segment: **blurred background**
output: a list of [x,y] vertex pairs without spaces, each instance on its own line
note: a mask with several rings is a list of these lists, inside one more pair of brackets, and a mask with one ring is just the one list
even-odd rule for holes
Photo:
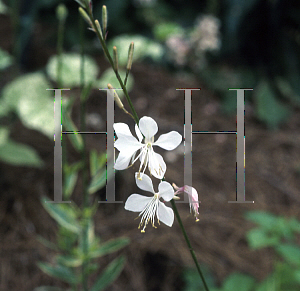
[[[124,76],[129,44],[133,41],[135,45],[134,61],[127,87],[139,117],[151,116],[158,122],[159,135],[175,129],[183,135],[184,115],[184,94],[175,88],[202,88],[192,93],[192,122],[194,131],[236,131],[236,93],[228,88],[254,88],[245,93],[246,170],[245,175],[246,199],[255,204],[230,204],[226,201],[235,200],[236,186],[236,135],[193,135],[193,185],[198,191],[201,202],[199,222],[195,223],[187,204],[177,204],[199,261],[213,290],[300,290],[299,206],[300,200],[300,1],[266,0],[208,0],[204,1],[180,0],[109,0],[93,2],[94,17],[100,21],[102,5],[106,5],[108,10],[107,44],[111,53],[113,45],[118,47],[120,72]],[[80,54],[85,53],[84,81],[92,86],[86,108],[87,131],[106,131],[106,95],[98,90],[110,83],[117,88],[118,84],[95,35],[82,20],[78,12],[78,3],[70,0],[0,0],[0,186],[1,192],[0,215],[0,290],[33,290],[42,284],[65,288],[69,285],[43,273],[36,264],[40,261],[52,262],[55,254],[38,241],[36,237],[43,237],[55,244],[57,236],[57,225],[41,205],[40,198],[45,195],[53,199],[54,166],[53,131],[53,92],[45,89],[59,87],[72,89],[63,93],[63,102],[70,109],[74,125],[80,131]],[[190,291],[203,290],[176,221],[171,229],[162,224],[156,230],[148,226],[144,235],[139,232],[136,214],[124,210],[124,204],[100,204],[95,219],[95,232],[105,241],[116,236],[128,236],[132,242],[122,251],[127,257],[127,262],[120,276],[107,290],[133,290],[146,291],[167,290]],[[168,166],[166,180],[183,186],[184,145],[171,152],[161,151]],[[116,173],[116,198],[123,201],[138,190],[133,179],[134,169]],[[104,153],[106,148],[104,135],[91,134],[86,137],[88,150]],[[68,162],[80,161],[80,156],[71,140],[63,136]],[[79,206],[82,201],[82,180],[80,174],[74,181],[72,198]],[[133,121],[116,107],[115,122],[127,122],[133,129]],[[105,199],[105,187],[96,191],[96,200]],[[113,257],[109,255],[99,260],[104,267]],[[61,74],[57,72],[58,54],[61,55]],[[129,109],[124,98],[124,105]]]

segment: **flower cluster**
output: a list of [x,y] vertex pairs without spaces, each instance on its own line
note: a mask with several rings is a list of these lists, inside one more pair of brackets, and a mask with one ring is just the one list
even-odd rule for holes
[[161,180],[163,179],[166,171],[166,165],[162,156],[154,151],[153,147],[158,146],[166,150],[172,150],[179,146],[182,140],[182,136],[178,132],[174,131],[161,135],[155,142],[154,137],[158,130],[157,123],[150,117],[145,116],[140,119],[139,124],[135,126],[135,131],[137,138],[133,136],[127,124],[123,123],[114,123],[114,129],[118,138],[114,145],[120,152],[114,166],[116,170],[124,170],[131,166],[138,160],[140,160],[139,170],[135,174],[136,185],[141,189],[153,193],[152,197],[145,196],[138,194],[134,194],[130,195],[125,204],[125,209],[134,212],[140,212],[139,216],[141,219],[139,226],[139,230],[142,226],[141,232],[145,232],[145,228],[150,220],[152,226],[156,228],[155,223],[155,215],[159,224],[160,221],[170,227],[173,225],[174,217],[174,213],[172,209],[164,204],[172,199],[178,199],[177,194],[184,192],[189,195],[191,209],[193,209],[196,219],[198,214],[198,194],[196,190],[188,185],[181,188],[175,187],[176,194],[170,183],[162,180],[158,186],[158,193],[154,191],[151,178],[145,172],[148,167],[150,175]]

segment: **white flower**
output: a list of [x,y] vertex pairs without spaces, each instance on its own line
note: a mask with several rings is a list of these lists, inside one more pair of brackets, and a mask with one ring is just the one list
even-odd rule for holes
[[[154,140],[154,135],[157,133],[158,129],[157,123],[150,117],[144,116],[139,120],[139,126],[136,125],[135,129],[138,140],[133,136],[127,124],[123,123],[114,123],[114,129],[119,139],[115,142],[115,146],[120,152],[115,164],[115,169],[120,170],[126,169],[131,159],[131,166],[140,157],[141,164],[138,173],[138,178],[141,180],[140,173],[144,164],[143,174],[148,164],[150,174],[159,179],[163,179],[166,169],[166,165],[161,155],[154,152],[153,146],[158,146],[166,150],[173,150],[181,143],[182,137],[178,132],[174,131],[161,135],[155,143]],[[138,150],[141,152],[134,158]],[[143,137],[144,135],[144,143],[142,143]]]
[[198,194],[195,188],[194,188],[190,186],[186,185],[180,188],[173,183],[174,184],[172,184],[175,190],[176,190],[175,195],[183,193],[189,194],[188,195],[190,207],[190,213],[193,210],[196,221],[196,222],[199,221],[198,216],[199,214],[198,209],[199,207]]
[[138,172],[135,175],[137,186],[141,189],[153,193],[154,195],[153,197],[149,197],[143,196],[139,194],[133,194],[129,196],[125,204],[125,209],[131,211],[136,212],[140,212],[141,220],[138,228],[143,227],[141,231],[143,233],[149,221],[151,221],[152,227],[157,228],[154,224],[155,216],[156,215],[158,222],[162,222],[168,226],[171,227],[174,221],[174,214],[172,209],[159,200],[161,197],[166,201],[170,201],[174,196],[174,191],[170,183],[163,181],[158,185],[158,193],[154,192],[152,181],[148,175],[144,174],[143,180],[138,179]]

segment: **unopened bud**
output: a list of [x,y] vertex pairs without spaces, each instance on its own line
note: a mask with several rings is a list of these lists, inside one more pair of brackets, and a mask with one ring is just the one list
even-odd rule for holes
[[[115,90],[114,91],[114,99],[119,108],[122,109],[124,108],[124,106]],[[112,85],[110,84],[107,85],[108,89],[114,89]]]
[[65,5],[64,4],[60,4],[60,6],[59,4],[56,10],[56,15],[59,21],[60,21],[64,22],[67,17],[68,13],[68,11]]
[[132,41],[129,47],[128,54],[127,70],[131,70],[131,68],[133,60],[134,44]]
[[105,5],[103,5],[102,10],[102,21],[103,35],[106,35],[107,23],[107,9]]
[[103,39],[103,37],[102,32],[100,24],[98,20],[95,20],[95,23],[96,27],[100,34]]
[[113,48],[113,59],[114,67],[115,71],[118,71],[118,55],[117,48],[115,45]]
[[86,22],[93,28],[93,26],[89,17],[85,10],[81,7],[78,8],[78,9],[80,13]]

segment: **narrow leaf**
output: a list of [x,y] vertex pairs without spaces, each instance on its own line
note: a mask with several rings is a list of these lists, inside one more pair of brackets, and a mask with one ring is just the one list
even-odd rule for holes
[[97,280],[95,284],[90,291],[99,291],[103,290],[113,282],[120,274],[125,264],[125,258],[124,256],[120,256],[111,262],[101,275],[101,277]]
[[15,166],[39,167],[43,167],[43,162],[39,157],[36,151],[31,147],[24,144],[14,142],[14,141],[8,139],[5,143],[0,145],[0,160],[7,163],[11,164]]
[[75,233],[79,233],[80,232],[80,228],[76,215],[74,208],[69,204],[63,204],[45,203],[45,200],[49,200],[46,198],[47,199],[43,198],[42,204],[44,207],[53,218],[63,227],[64,227],[70,231]]
[[78,280],[74,273],[68,268],[59,265],[54,267],[47,263],[39,262],[38,265],[42,270],[44,272],[50,276],[57,278],[65,282],[72,284],[76,284]]
[[100,170],[92,179],[88,189],[88,193],[91,194],[95,193],[96,192],[105,186],[107,181],[113,176],[114,172],[112,165],[111,166],[110,164],[108,172],[106,169]]
[[130,241],[129,238],[123,237],[115,239],[111,240],[110,240],[102,244],[97,250],[90,252],[90,257],[93,258],[99,257],[107,254],[115,252],[129,244]]

